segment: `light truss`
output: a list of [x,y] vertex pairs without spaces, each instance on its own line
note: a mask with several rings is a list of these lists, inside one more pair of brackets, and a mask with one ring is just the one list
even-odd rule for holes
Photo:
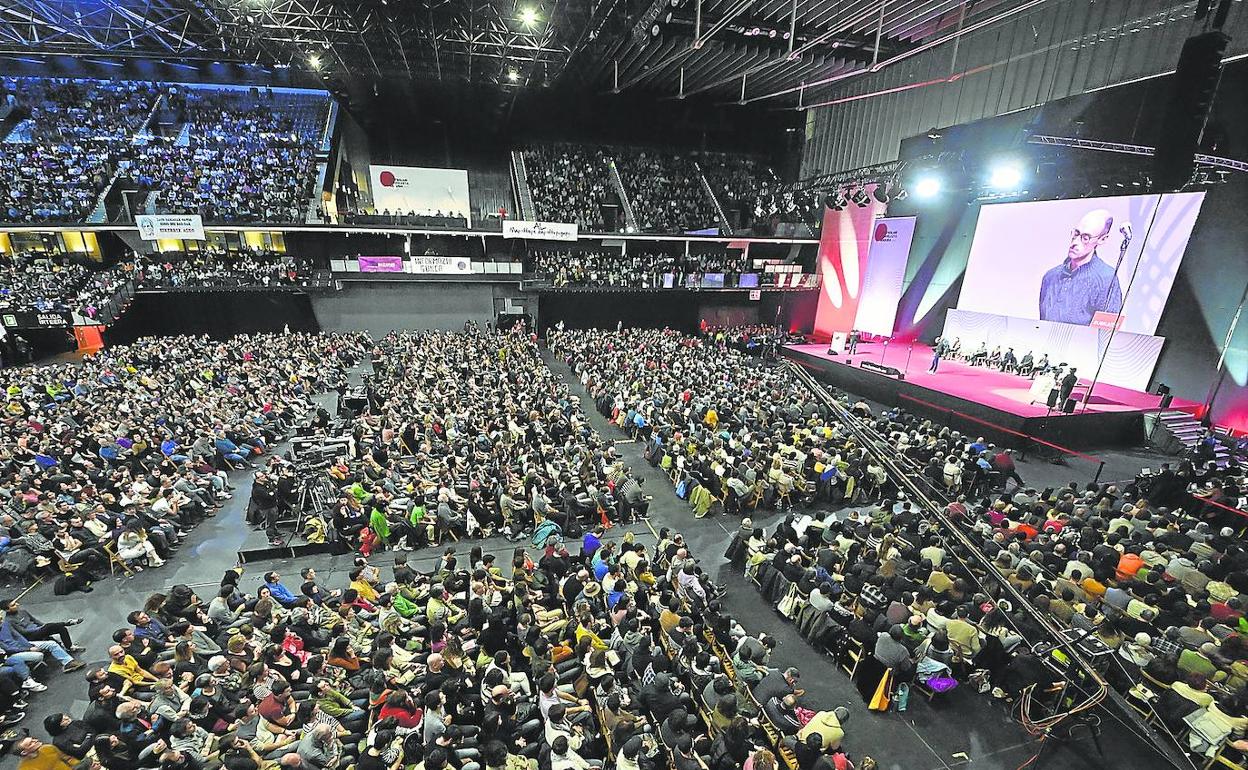
[[530,25],[519,18],[518,0],[0,0],[0,53],[98,55],[134,58],[203,59],[251,64],[308,66],[313,58],[326,73],[498,81],[506,72],[517,71],[520,84],[502,78],[503,85],[521,85],[538,73],[547,80],[555,79],[569,61],[591,11],[576,0],[534,0],[524,6],[536,8],[539,19]]

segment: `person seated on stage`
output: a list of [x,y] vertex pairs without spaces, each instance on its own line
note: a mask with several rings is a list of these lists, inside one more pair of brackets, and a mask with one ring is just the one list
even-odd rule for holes
[[991,368],[1000,368],[1002,357],[1002,352],[1000,346],[996,346],[990,356],[987,357],[986,365]]
[[952,343],[948,346],[946,358],[953,360],[962,358],[961,344],[960,337],[955,337]]
[[1023,357],[1019,363],[1017,368],[1017,372],[1020,376],[1031,377],[1035,367],[1035,363],[1032,351],[1028,351]]
[[988,351],[986,342],[981,342],[979,346],[969,359],[969,363],[974,366],[983,364],[988,355]]
[[1050,365],[1047,353],[1042,353],[1041,357],[1036,363],[1030,375],[1034,379],[1036,375],[1048,373]]
[[1000,364],[1000,370],[1004,372],[1016,372],[1018,368],[1018,360],[1011,346],[1002,356]]

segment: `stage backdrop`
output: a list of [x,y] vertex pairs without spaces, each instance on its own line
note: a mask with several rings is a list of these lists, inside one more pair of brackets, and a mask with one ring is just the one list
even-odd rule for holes
[[370,180],[374,209],[379,212],[384,211],[423,214],[429,214],[440,211],[445,215],[454,212],[470,219],[468,171],[460,169],[430,168],[399,166],[370,165]]
[[822,340],[830,339],[833,332],[847,332],[854,327],[861,295],[868,253],[876,217],[883,214],[885,205],[872,200],[871,204],[863,207],[851,204],[839,211],[825,208],[818,254],[818,269],[821,276],[821,287],[814,327],[814,335]]
[[[981,206],[958,305],[961,310],[1107,329],[1112,327],[1118,313],[1120,331],[1146,335],[1154,334],[1172,287],[1205,193],[1190,193],[1008,203]],[[1082,266],[1071,270],[1070,263],[1082,261]]]
[[865,276],[853,328],[873,335],[892,336],[895,321],[916,221],[915,217],[878,218],[873,225]]

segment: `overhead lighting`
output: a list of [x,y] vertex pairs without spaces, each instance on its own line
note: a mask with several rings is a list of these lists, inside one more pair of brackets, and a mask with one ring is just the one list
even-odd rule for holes
[[889,186],[884,183],[877,183],[873,189],[872,194],[876,201],[883,204],[890,202],[890,196],[887,187]]
[[526,7],[520,11],[520,19],[525,26],[532,26],[537,22],[538,18],[537,11],[531,7]]
[[322,66],[322,61],[319,55],[315,54],[311,54],[308,58],[308,63],[310,67],[314,70],[320,70]]
[[993,188],[999,190],[1017,190],[1022,181],[1022,172],[1016,164],[1010,163],[999,163],[992,168],[989,178],[989,185]]
[[871,199],[864,186],[858,188],[849,195],[849,198],[856,206],[863,207],[870,205]]
[[512,82],[516,82],[519,78],[519,74],[517,70],[513,69],[508,71],[507,76],[508,80]]
[[920,198],[931,198],[936,196],[941,191],[942,183],[939,177],[929,175],[918,179],[913,188],[916,195]]

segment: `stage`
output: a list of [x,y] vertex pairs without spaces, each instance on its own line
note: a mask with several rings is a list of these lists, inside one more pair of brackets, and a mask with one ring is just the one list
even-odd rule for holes
[[[1008,444],[1007,432],[1014,431],[1072,448],[1133,445],[1143,441],[1143,413],[1159,409],[1160,396],[1098,382],[1086,406],[1081,401],[1091,382],[1081,377],[1074,395],[1080,401],[1072,415],[1049,410],[1044,400],[1033,401],[1031,379],[957,361],[942,360],[935,374],[927,372],[932,360],[932,347],[923,345],[860,343],[856,354],[828,355],[826,344],[802,344],[786,346],[782,354],[809,369],[819,380],[879,403],[900,406],[914,413],[941,419],[966,432],[987,435],[997,426],[1001,441]],[[860,367],[863,361],[898,370],[903,379]],[[1175,398],[1169,409],[1194,412],[1200,404]]]

